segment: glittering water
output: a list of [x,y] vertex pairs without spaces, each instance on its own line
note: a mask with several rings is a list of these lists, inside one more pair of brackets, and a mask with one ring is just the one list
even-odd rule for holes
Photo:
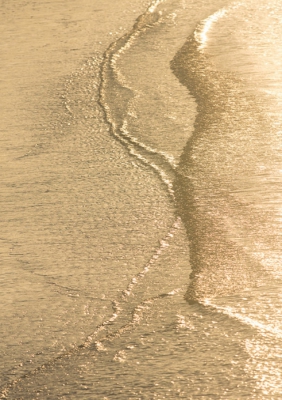
[[3,61],[1,65],[1,222],[0,248],[1,256],[1,398],[139,399],[183,398],[234,399],[280,399],[281,389],[282,322],[281,317],[281,92],[281,32],[282,7],[279,1],[247,0],[236,2],[225,0],[199,1],[177,0],[135,1],[123,0],[115,4],[109,1],[71,0],[68,4],[56,1],[1,3]]

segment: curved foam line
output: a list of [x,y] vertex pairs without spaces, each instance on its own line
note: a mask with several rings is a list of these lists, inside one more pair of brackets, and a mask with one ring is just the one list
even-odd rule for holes
[[149,271],[153,264],[157,261],[161,254],[165,251],[168,246],[169,248],[169,242],[174,235],[177,230],[179,229],[181,220],[180,221],[180,217],[178,217],[173,224],[171,228],[164,238],[160,240],[160,244],[153,255],[152,256],[143,269],[143,270],[133,277],[131,281],[128,285],[126,289],[122,292],[123,299],[131,295],[133,289],[136,284],[138,284],[138,281],[144,277]]
[[[156,172],[167,187],[169,193],[174,199],[174,194],[172,181],[166,171],[161,167],[166,163],[166,168],[170,173],[176,169],[176,163],[174,157],[162,151],[159,151],[147,145],[140,141],[128,132],[127,127],[127,120],[124,118],[122,125],[118,127],[111,114],[111,110],[105,98],[106,94],[106,90],[105,85],[107,81],[107,67],[113,73],[116,80],[122,87],[134,92],[128,85],[125,78],[117,67],[117,61],[125,50],[129,49],[133,43],[148,26],[145,16],[151,14],[156,10],[157,6],[165,0],[157,0],[150,5],[144,14],[137,19],[135,24],[130,32],[111,44],[104,54],[104,62],[102,63],[101,74],[100,97],[100,103],[105,112],[106,120],[111,126],[112,133],[120,142],[126,146],[129,152],[145,164],[152,168]],[[155,155],[162,158],[162,166],[158,165],[158,160],[150,160],[143,154],[139,152],[140,148],[148,155]],[[130,105],[130,100],[124,109],[128,111]],[[155,24],[160,22],[162,18],[158,18],[154,23]]]

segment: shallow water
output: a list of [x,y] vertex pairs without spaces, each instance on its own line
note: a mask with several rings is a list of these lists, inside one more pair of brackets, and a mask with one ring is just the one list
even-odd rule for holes
[[281,391],[281,228],[281,168],[280,143],[281,129],[280,24],[282,9],[278,1],[246,0],[239,3],[215,0],[209,2],[177,0],[101,2],[71,0],[67,5],[60,2],[22,2],[16,5],[2,1],[2,43],[3,53],[1,93],[1,178],[2,210],[0,246],[1,256],[1,376],[2,398],[145,399],[157,398],[279,399]]

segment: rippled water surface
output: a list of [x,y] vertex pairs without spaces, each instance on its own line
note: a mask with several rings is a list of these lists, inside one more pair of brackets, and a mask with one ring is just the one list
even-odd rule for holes
[[176,399],[281,399],[282,314],[281,269],[281,103],[281,29],[282,7],[279,1],[177,0],[133,1],[91,0],[2,2],[1,7],[1,104],[0,150],[1,230],[0,239],[1,269],[0,378],[2,399]]

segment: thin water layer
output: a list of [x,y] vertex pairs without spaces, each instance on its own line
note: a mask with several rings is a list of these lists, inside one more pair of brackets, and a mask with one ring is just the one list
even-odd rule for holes
[[[159,241],[167,232],[175,219],[165,192],[159,187],[157,178],[128,154],[110,135],[98,102],[102,55],[100,42],[106,46],[134,21],[136,15],[143,10],[143,5],[129,6],[126,2],[118,8],[114,24],[100,26],[101,32],[95,41],[95,53],[91,53],[93,38],[87,52],[88,59],[81,63],[79,54],[76,60],[79,65],[73,73],[66,69],[64,81],[51,66],[31,76],[38,81],[37,95],[44,105],[39,102],[35,119],[29,114],[23,125],[20,113],[17,120],[17,110],[30,110],[37,98],[28,99],[30,92],[22,91],[30,102],[21,102],[9,124],[3,118],[3,125],[9,136],[9,143],[3,138],[2,152],[6,161],[3,165],[2,198],[1,247],[7,254],[2,260],[1,302],[3,306],[1,317],[1,384],[11,381],[73,347],[84,342],[89,334],[99,325],[112,316],[114,301],[136,273],[140,271],[159,247]],[[51,60],[62,72],[60,40],[56,48],[57,35],[55,31],[52,44],[57,50]],[[97,25],[102,13],[108,12],[105,4],[95,4],[101,11],[94,12],[93,5],[86,3],[91,9]],[[41,52],[37,59],[30,50],[31,43],[27,42],[26,54],[30,56],[34,70],[41,61]],[[41,29],[39,14],[43,13],[42,4],[38,11],[35,6],[34,15],[38,20],[33,29]],[[15,66],[5,82],[11,86],[18,73]],[[54,3],[54,17],[66,11]],[[11,90],[5,100],[11,105],[15,97]],[[61,18],[59,26],[67,29]],[[20,140],[25,141],[26,145],[21,147]],[[74,15],[78,7],[74,2]],[[91,12],[85,5],[85,13]],[[17,11],[23,19],[26,15]]]
[[[83,398],[125,399],[150,398],[278,399],[281,392],[280,238],[279,105],[269,93],[267,70],[263,67],[257,80],[249,77],[257,69],[260,46],[266,48],[279,30],[280,7],[278,3],[255,2],[201,1],[172,0],[134,3],[124,0],[117,5],[85,2],[82,7],[95,21],[58,18],[65,30],[77,26],[72,34],[91,37],[80,55],[65,62],[73,72],[49,72],[48,87],[35,75],[39,86],[38,97],[49,102],[43,108],[37,101],[37,116],[43,124],[39,130],[30,113],[25,121],[27,130],[35,132],[25,137],[25,146],[16,147],[17,136],[7,135],[12,146],[3,148],[3,156],[11,168],[6,176],[3,206],[5,210],[1,242],[3,258],[2,312],[2,398]],[[89,35],[78,27],[87,24]],[[280,58],[272,57],[273,66]],[[267,28],[270,20],[274,31]],[[54,3],[53,10],[62,10]],[[272,32],[271,40],[264,40]]]

